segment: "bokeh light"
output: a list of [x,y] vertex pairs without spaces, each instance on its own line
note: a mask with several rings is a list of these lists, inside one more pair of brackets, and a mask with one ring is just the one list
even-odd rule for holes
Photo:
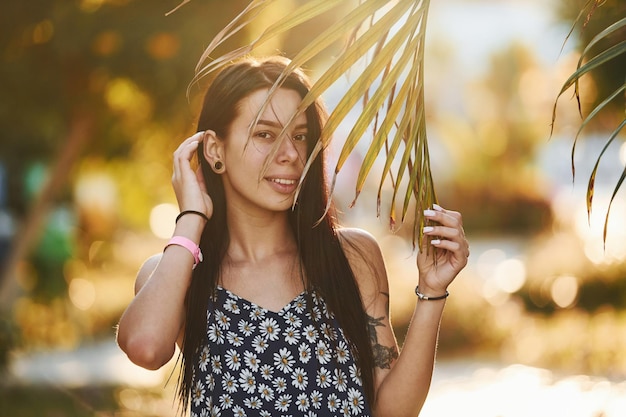
[[180,40],[175,34],[163,32],[154,35],[149,39],[146,45],[146,49],[153,58],[159,60],[166,60],[175,57],[180,48]]
[[116,212],[118,205],[118,201],[117,186],[114,180],[104,172],[92,171],[81,176],[76,183],[74,192],[77,205],[88,211]]
[[178,209],[176,205],[167,203],[156,205],[150,212],[150,219],[149,221],[151,230],[154,235],[162,239],[168,239],[172,234],[175,227],[175,219],[178,213]]
[[105,91],[105,101],[112,111],[122,115],[125,121],[134,122],[145,121],[150,115],[152,111],[152,102],[150,97],[131,79],[122,77],[118,77],[108,82]]
[[514,257],[509,257],[504,250],[493,248],[485,251],[478,258],[476,267],[479,275],[483,280],[482,289],[482,295],[492,306],[501,306],[509,300],[509,295],[514,293],[521,289],[526,282],[526,267],[523,261]]
[[33,29],[32,40],[34,44],[42,44],[47,42],[51,40],[54,34],[54,26],[51,20],[45,19],[37,24]]
[[508,293],[514,293],[523,287],[526,281],[526,270],[525,265],[520,259],[507,259],[497,265],[495,272],[499,288]]
[[571,306],[575,302],[578,292],[579,285],[576,277],[566,275],[557,277],[553,282],[550,289],[551,297],[555,304],[561,308],[566,308]]
[[87,280],[82,278],[75,278],[70,281],[68,290],[68,294],[71,301],[79,310],[87,310],[93,306],[96,298],[96,290],[94,284]]

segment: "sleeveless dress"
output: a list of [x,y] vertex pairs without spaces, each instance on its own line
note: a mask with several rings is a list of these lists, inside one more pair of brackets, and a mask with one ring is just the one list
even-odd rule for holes
[[363,391],[360,373],[342,330],[328,310],[324,299],[315,292],[300,294],[278,312],[267,310],[218,286],[215,298],[208,302],[206,343],[199,352],[194,370],[191,398],[191,417],[227,416],[294,417],[298,416],[317,417],[344,416],[369,417],[371,413]]

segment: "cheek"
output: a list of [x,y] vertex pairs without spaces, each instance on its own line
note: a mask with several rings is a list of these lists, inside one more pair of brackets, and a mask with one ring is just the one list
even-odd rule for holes
[[273,143],[265,141],[259,140],[253,138],[249,141],[247,146],[246,151],[252,158],[265,157],[270,154],[270,153],[273,148]]
[[301,161],[305,161],[307,160],[308,150],[308,146],[307,142],[304,141],[302,142],[297,143],[296,148],[300,157]]

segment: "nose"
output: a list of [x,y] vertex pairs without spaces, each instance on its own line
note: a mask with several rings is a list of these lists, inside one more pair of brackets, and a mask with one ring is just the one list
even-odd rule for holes
[[297,147],[295,142],[289,137],[286,134],[281,140],[278,151],[277,156],[279,163],[291,163],[295,161],[300,159],[300,153]]

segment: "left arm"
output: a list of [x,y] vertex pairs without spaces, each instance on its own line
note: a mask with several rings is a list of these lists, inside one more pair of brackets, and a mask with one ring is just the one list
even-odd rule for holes
[[[346,240],[352,241],[350,245],[343,245],[357,279],[368,318],[375,365],[374,375],[375,403],[371,404],[374,415],[378,417],[391,416],[397,417],[417,415],[423,406],[429,389],[433,371],[439,326],[446,300],[419,300],[416,295],[416,305],[401,353],[398,349],[389,314],[389,287],[381,251],[373,237],[361,231],[347,233]],[[469,252],[463,231],[461,214],[438,208],[424,213],[437,224],[432,230],[426,229],[424,234],[441,237],[431,243],[438,251],[423,247],[417,258],[420,292],[429,296],[442,295],[461,269],[466,265]],[[373,268],[365,266],[364,255]],[[358,247],[359,251],[350,250],[349,246]]]

